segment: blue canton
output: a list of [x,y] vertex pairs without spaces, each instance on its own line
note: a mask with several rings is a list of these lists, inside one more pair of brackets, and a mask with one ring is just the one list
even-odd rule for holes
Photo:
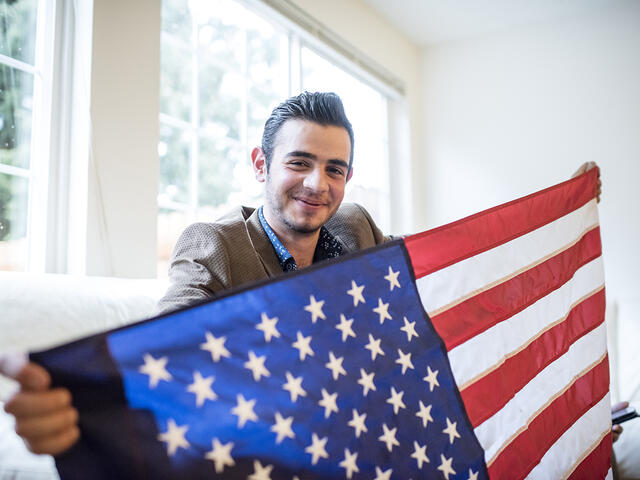
[[[294,271],[299,269],[294,258],[291,254],[278,238],[265,219],[262,205],[258,210],[258,216],[262,226],[273,246],[283,271]],[[333,235],[323,226],[320,230],[318,241],[314,254],[313,263],[330,258],[335,258],[341,256],[344,252],[343,247]]]

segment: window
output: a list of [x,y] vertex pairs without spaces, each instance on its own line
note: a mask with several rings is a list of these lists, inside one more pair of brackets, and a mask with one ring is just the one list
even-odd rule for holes
[[45,207],[46,183],[46,155],[42,155],[44,134],[42,122],[48,109],[47,94],[48,71],[43,48],[48,43],[44,37],[47,32],[46,11],[52,4],[44,0],[0,0],[0,270],[32,270],[44,254],[43,211]]
[[250,9],[235,0],[163,0],[162,14],[160,132],[159,153],[160,161],[158,237],[158,276],[166,276],[171,249],[183,229],[193,221],[213,221],[236,205],[261,205],[262,185],[254,181],[250,160],[250,150],[260,143],[264,123],[273,108],[282,100],[303,91],[335,91],[343,100],[346,112],[355,129],[354,176],[347,186],[345,201],[355,201],[366,206],[383,229],[389,225],[389,214],[387,115],[387,96],[337,65],[315,48],[312,42],[266,8]]

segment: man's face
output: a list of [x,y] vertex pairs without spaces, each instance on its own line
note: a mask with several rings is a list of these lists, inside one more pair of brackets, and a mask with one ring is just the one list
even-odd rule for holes
[[285,122],[277,133],[270,166],[264,178],[266,185],[265,216],[273,229],[282,233],[314,233],[336,212],[342,201],[347,178],[351,146],[349,136],[345,128],[334,126],[323,126],[313,122],[297,119],[292,119]]

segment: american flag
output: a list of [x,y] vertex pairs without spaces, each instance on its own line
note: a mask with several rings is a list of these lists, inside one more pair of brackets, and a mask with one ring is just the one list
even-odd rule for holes
[[601,251],[594,194],[596,177],[593,171],[568,182],[446,226],[227,294],[213,301],[32,356],[51,371],[56,382],[70,387],[81,416],[82,441],[57,463],[63,479],[96,470],[109,473],[104,477],[289,479],[324,478],[371,479],[441,478],[446,479],[604,477],[608,473],[611,444]]

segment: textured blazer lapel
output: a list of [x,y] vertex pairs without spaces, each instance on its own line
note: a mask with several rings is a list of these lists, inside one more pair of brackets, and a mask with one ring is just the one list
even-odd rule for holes
[[253,246],[269,276],[272,277],[283,273],[283,272],[273,247],[262,226],[259,219],[258,214],[256,209],[249,217],[246,221],[246,226],[248,234]]

